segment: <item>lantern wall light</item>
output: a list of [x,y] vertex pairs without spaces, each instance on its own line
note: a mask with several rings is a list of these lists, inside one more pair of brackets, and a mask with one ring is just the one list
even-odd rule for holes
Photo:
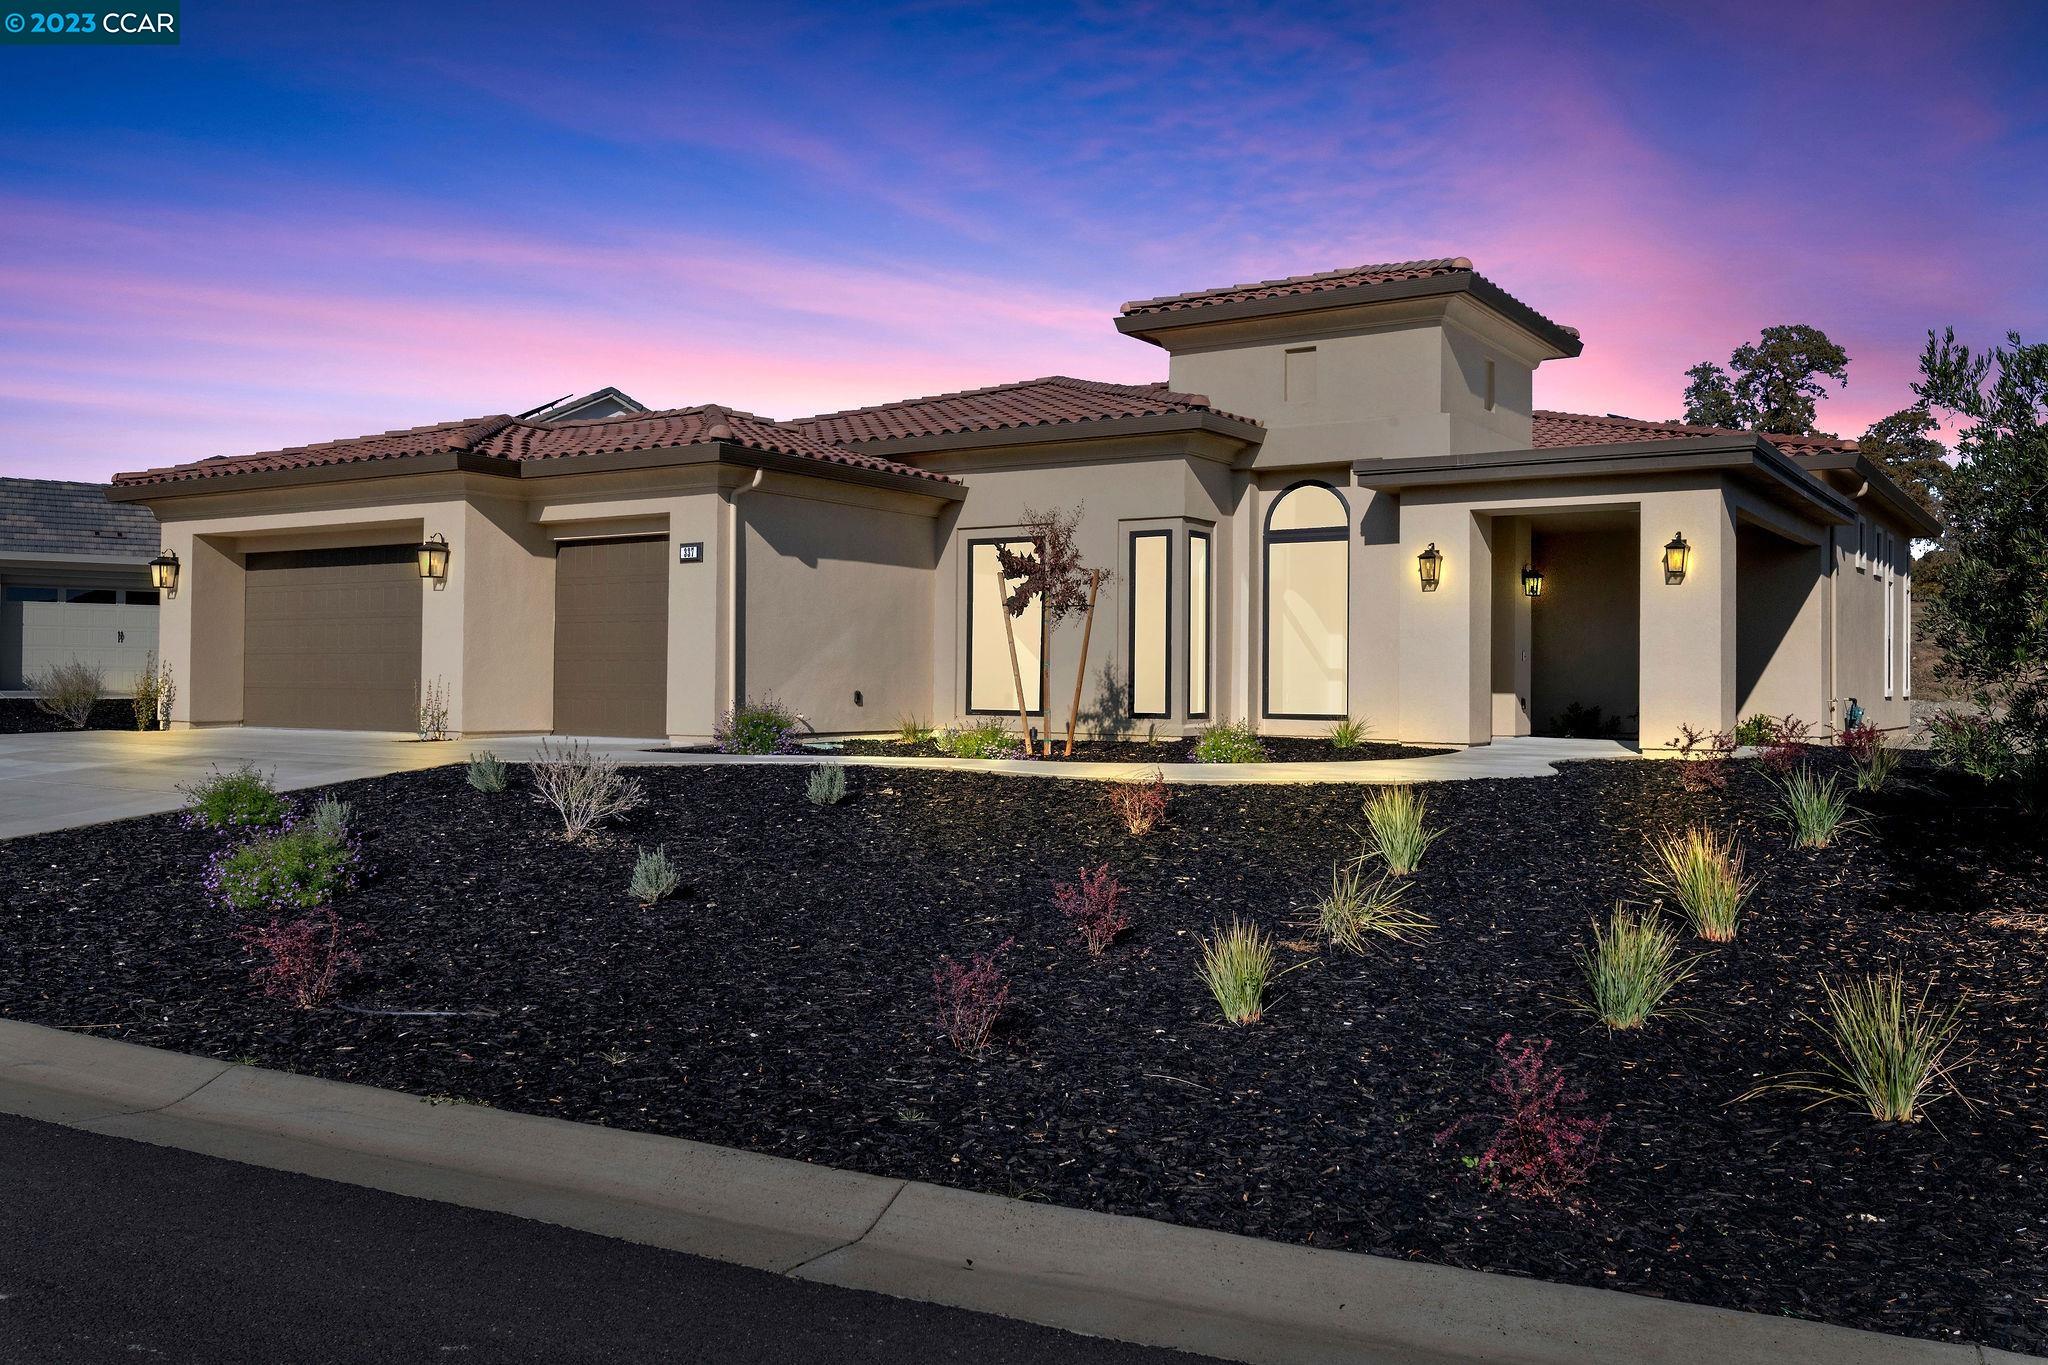
[[1521,574],[1522,589],[1529,598],[1539,598],[1542,594],[1544,586],[1544,575],[1541,569],[1526,564]]
[[1432,542],[1417,557],[1421,591],[1432,592],[1436,590],[1440,581],[1441,567],[1443,557]]
[[1681,533],[1675,533],[1673,537],[1664,547],[1662,560],[1666,585],[1676,585],[1684,582],[1689,566],[1690,546]]
[[165,550],[149,562],[151,581],[154,587],[170,596],[176,596],[180,567],[180,563],[175,551]]
[[450,548],[444,536],[437,533],[420,543],[417,550],[419,575],[423,579],[430,580],[438,584],[445,582],[448,570]]

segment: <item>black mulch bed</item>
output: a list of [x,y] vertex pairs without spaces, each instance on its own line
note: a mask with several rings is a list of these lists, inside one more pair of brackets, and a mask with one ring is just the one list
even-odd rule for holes
[[[32,698],[0,697],[0,734],[22,734],[66,731],[74,729],[69,722],[42,711]],[[135,730],[135,715],[132,703],[126,699],[103,699],[95,704],[85,728],[97,730]]]
[[[1415,746],[1369,740],[1347,749],[1336,749],[1324,738],[1260,738],[1271,762],[1375,761],[1384,759],[1429,757],[1455,752],[1448,748]],[[1051,761],[1170,763],[1189,762],[1193,738],[1165,741],[1117,740],[1077,740],[1071,760],[1064,753],[1064,740],[1056,736]],[[931,742],[912,744],[890,739],[848,739],[810,742],[820,753],[867,757],[945,757],[944,752]],[[665,750],[669,752],[718,752],[708,745]]]
[[[847,805],[808,806],[801,768],[645,769],[652,805],[586,846],[566,847],[523,791],[482,797],[452,767],[341,785],[377,873],[343,905],[377,933],[344,1000],[355,1007],[486,1012],[443,1019],[293,1012],[255,996],[230,918],[201,892],[209,841],[167,816],[0,845],[0,1014],[133,1041],[572,1119],[670,1133],[844,1167],[1263,1236],[2039,1352],[2047,1347],[2048,1179],[2041,1171],[2048,833],[1966,781],[1920,771],[1869,805],[1872,827],[1825,852],[1795,851],[1768,813],[1766,775],[1742,763],[1727,794],[1684,795],[1671,764],[1591,763],[1549,780],[1471,781],[1427,789],[1448,834],[1430,851],[1413,898],[1440,922],[1434,939],[1356,956],[1314,951],[1298,921],[1358,821],[1359,789],[1341,786],[1176,789],[1166,826],[1143,841],[1122,834],[1088,786],[943,772],[855,770]],[[1615,1036],[1571,1011],[1573,948],[1616,897],[1638,893],[1645,834],[1699,817],[1738,828],[1762,883],[1737,942],[1708,954],[1666,1018]],[[1968,1096],[1905,1128],[1783,1092],[1735,1104],[1758,1080],[1806,1067],[1821,972],[1857,973],[1896,963],[1964,1003]],[[1462,1163],[1486,1135],[1431,1141],[1481,1099],[1496,1037],[1544,1037],[1613,1127],[1579,1212],[1488,1193]],[[1290,963],[1260,1024],[1223,1026],[1196,977],[1196,933],[1237,913],[1272,926]],[[1013,938],[1014,1001],[990,1054],[972,1061],[935,1038],[929,1008],[932,964]],[[1102,959],[1088,959],[1050,903],[1053,881],[1105,859],[1131,888],[1138,925]],[[685,892],[650,912],[622,894],[634,848],[659,843],[689,868]]]

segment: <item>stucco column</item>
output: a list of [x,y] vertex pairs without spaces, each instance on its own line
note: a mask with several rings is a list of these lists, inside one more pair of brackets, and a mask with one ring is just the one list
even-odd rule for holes
[[1517,736],[1532,733],[1531,707],[1533,629],[1532,602],[1520,585],[1522,568],[1532,562],[1532,526],[1526,517],[1494,517],[1492,524],[1493,567],[1492,586],[1494,616],[1491,647],[1491,733],[1496,736]]
[[175,521],[162,525],[162,546],[179,556],[180,570],[176,594],[160,603],[159,657],[169,665],[177,691],[172,710],[172,728],[240,724],[243,717],[243,662],[244,572],[241,556],[208,538],[196,536]]
[[[1737,547],[1734,513],[1723,490],[1717,487],[1645,494],[1641,501],[1639,562],[1640,584],[1640,739],[1645,752],[1665,748],[1684,723],[1706,731],[1732,728],[1737,718]],[[1662,549],[1676,532],[1691,546],[1687,572],[1682,583],[1666,583]]]
[[[458,686],[450,682],[450,726],[464,735],[547,732],[552,728],[554,585],[553,541],[533,520],[528,505],[517,499],[476,497],[451,508],[451,544],[460,536],[460,550],[451,552],[450,587],[437,593],[430,584],[425,617],[450,604],[436,602],[450,591],[457,593],[462,627]],[[432,645],[433,627],[428,624],[423,651],[423,677],[435,676],[425,662]]]
[[[746,504],[743,499],[736,508],[728,500],[732,493],[708,491],[671,500],[668,504],[670,592],[668,600],[667,730],[672,741],[697,742],[709,740],[720,714],[732,705],[734,683],[728,680],[729,661],[744,654],[744,622],[738,618],[736,600],[745,566],[737,561],[739,519]],[[685,542],[702,546],[702,559],[684,562],[678,548]],[[747,683],[737,668],[737,687],[742,693]]]
[[[1400,600],[1400,721],[1397,738],[1410,743],[1468,745],[1487,743],[1491,737],[1492,555],[1487,522],[1462,503],[1429,504],[1404,500],[1401,510],[1401,576],[1386,587]],[[1432,543],[1442,557],[1438,587],[1432,592],[1421,591],[1416,558]]]

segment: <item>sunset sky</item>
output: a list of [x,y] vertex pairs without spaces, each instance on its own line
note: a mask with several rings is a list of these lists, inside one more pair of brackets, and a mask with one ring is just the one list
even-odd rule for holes
[[1164,353],[1116,335],[1109,319],[1124,299],[1368,262],[1464,254],[1499,285],[1586,336],[1585,355],[1538,372],[1541,406],[1676,417],[1685,370],[1782,321],[1818,325],[1850,352],[1850,385],[1821,406],[1822,427],[1850,435],[1904,403],[1925,330],[1949,324],[1972,342],[2048,332],[2048,5],[1890,3],[1715,5],[948,5],[239,5],[186,0],[178,47],[0,48],[0,473],[76,477],[528,407],[610,383],[657,407],[716,401],[779,417],[1054,373],[1132,381],[1164,378]]

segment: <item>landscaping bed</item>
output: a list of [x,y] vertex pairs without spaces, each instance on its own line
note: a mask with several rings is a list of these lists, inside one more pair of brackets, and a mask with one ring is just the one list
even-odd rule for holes
[[[649,804],[573,846],[526,784],[485,796],[454,767],[341,784],[367,872],[335,905],[371,932],[334,1006],[301,1012],[255,992],[238,924],[204,884],[218,838],[171,815],[0,843],[0,1014],[135,1042],[534,1113],[683,1136],[835,1166],[1274,1238],[2036,1352],[2048,1349],[2048,1183],[2035,1160],[2048,1127],[2042,1040],[2048,1033],[2048,832],[1973,780],[1912,767],[1860,804],[1868,825],[1820,851],[1793,848],[1762,766],[1738,761],[1725,791],[1684,792],[1675,763],[1566,763],[1556,778],[1468,781],[1423,787],[1442,838],[1427,852],[1407,900],[1436,923],[1429,937],[1350,953],[1315,941],[1312,905],[1359,841],[1361,791],[1349,786],[1177,787],[1156,831],[1127,835],[1092,783],[1028,783],[973,773],[853,769],[843,805],[807,803],[805,768],[639,768]],[[1758,885],[1733,943],[1712,946],[1647,1027],[1612,1034],[1569,1003],[1582,988],[1572,954],[1618,897],[1645,897],[1646,839],[1700,819],[1740,835]],[[1962,1091],[1910,1126],[1781,1090],[1737,1102],[1764,1080],[1813,1067],[1823,971],[1845,977],[1895,965],[1959,1010]],[[1483,1110],[1500,1035],[1542,1039],[1585,1097],[1573,1112],[1610,1119],[1600,1157],[1573,1200],[1528,1200],[1489,1189],[1467,1162],[1485,1145],[1485,1126],[1437,1137]],[[1199,937],[1238,915],[1272,931],[1283,968],[1257,1024],[1225,1025],[1198,975]],[[985,1055],[958,1054],[934,1026],[933,968],[1006,942],[1011,996]],[[1092,958],[1054,907],[1054,884],[1105,861],[1124,885],[1135,925]],[[659,844],[682,871],[676,895],[643,910],[624,891],[636,850]]]
[[[1361,761],[1430,757],[1455,752],[1451,749],[1366,740],[1345,748],[1334,748],[1327,739],[1260,737],[1267,761],[1294,763]],[[1153,741],[1137,740],[1077,740],[1071,759],[1064,752],[1064,740],[1056,735],[1051,756],[1028,755],[1040,761],[1167,763],[1191,762],[1192,738]],[[949,757],[936,742],[871,739],[808,740],[805,747],[823,756],[894,757]],[[719,752],[713,745],[669,750],[669,752]]]
[[[0,697],[0,735],[71,731],[75,729],[69,722],[41,710],[31,697]],[[128,698],[102,699],[93,706],[85,729],[102,730],[136,730],[134,705]]]

